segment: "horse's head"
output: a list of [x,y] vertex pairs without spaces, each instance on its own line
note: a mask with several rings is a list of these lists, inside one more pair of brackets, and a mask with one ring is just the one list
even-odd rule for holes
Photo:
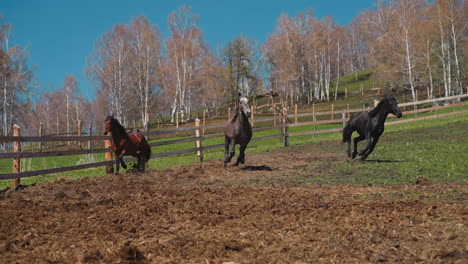
[[104,135],[106,135],[111,131],[113,124],[113,120],[116,120],[112,117],[114,116],[107,116],[106,120],[105,118],[105,123],[104,132],[103,130]]
[[119,122],[119,121],[112,116],[107,116],[106,120],[105,121],[104,135],[108,135],[107,134],[112,131],[115,135],[113,133],[113,136],[117,135],[125,137],[127,137],[127,134],[125,129]]
[[248,98],[244,96],[239,96],[239,110],[244,113],[247,117],[249,117],[251,116],[251,112]]
[[399,118],[402,117],[402,112],[400,108],[398,107],[398,103],[394,97],[393,96],[391,97],[387,97],[386,99],[388,103],[389,107],[389,112],[393,114]]

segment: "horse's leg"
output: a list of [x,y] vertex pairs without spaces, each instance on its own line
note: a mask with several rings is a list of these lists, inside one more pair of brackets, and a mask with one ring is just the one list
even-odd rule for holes
[[119,173],[120,163],[119,155],[118,157],[117,154],[115,159],[116,163],[116,173]]
[[231,145],[234,145],[234,140],[231,139],[227,137],[225,137],[225,157],[223,167],[226,168],[227,164],[228,163],[229,163],[234,155],[234,151],[231,151],[232,147]]
[[229,161],[228,161],[229,163],[234,155],[235,157],[235,147],[236,143],[235,140],[231,140],[230,149],[229,157]]
[[235,154],[235,141],[232,139],[231,139],[228,146],[229,151],[228,155],[227,155],[225,160],[224,163],[225,164],[224,167],[226,167],[226,164],[230,162],[232,159],[232,158]]
[[227,164],[228,157],[229,153],[229,147],[230,141],[229,143],[229,138],[225,137],[225,147],[224,156],[223,167],[226,168]]
[[373,139],[370,132],[367,132],[365,136],[366,140],[367,140],[367,144],[366,148],[361,151],[360,151],[358,155],[362,156],[366,154],[366,153],[370,148],[372,144],[373,140],[371,139]]
[[142,156],[141,154],[137,154],[137,161],[136,168],[140,171],[142,171],[141,164]]
[[138,159],[137,163],[137,167],[139,171],[144,171],[146,166],[146,159],[144,155],[140,152],[137,157]]
[[347,149],[346,154],[347,152],[348,157],[351,157],[351,153],[352,155],[351,150],[351,141],[347,141]]
[[371,145],[370,146],[368,150],[365,154],[361,156],[361,160],[365,160],[373,151],[379,139],[379,136],[378,136],[374,138]]
[[124,156],[126,152],[124,149],[121,154],[119,156],[120,161],[123,168],[126,169],[127,169],[127,165],[124,163],[123,156]]
[[245,150],[247,146],[248,145],[241,145],[240,148],[240,153],[235,164],[234,165],[234,166],[238,166],[240,164],[238,163],[243,164],[245,163]]
[[365,136],[361,135],[358,135],[360,136],[354,138],[354,150],[351,156],[351,158],[353,158],[354,159],[358,153],[357,148],[358,142],[359,142],[365,139]]

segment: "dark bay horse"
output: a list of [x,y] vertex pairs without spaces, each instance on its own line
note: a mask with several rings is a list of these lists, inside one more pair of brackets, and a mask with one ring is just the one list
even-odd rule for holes
[[151,153],[151,149],[144,136],[139,132],[128,134],[123,126],[112,116],[107,116],[105,122],[104,135],[107,135],[110,131],[112,138],[112,149],[114,150],[116,163],[116,171],[119,172],[120,163],[125,170],[127,167],[123,160],[123,156],[129,155],[138,158],[137,169],[141,171],[145,171],[146,164],[150,157]]
[[238,144],[240,145],[240,153],[234,166],[245,163],[245,152],[246,148],[252,137],[252,128],[248,119],[251,115],[249,101],[247,97],[243,97],[239,92],[238,98],[237,107],[231,119],[227,123],[224,128],[225,140],[225,157],[223,167],[225,168],[235,154],[235,145]]
[[[347,151],[348,157],[355,158],[358,153],[357,150],[357,143],[365,139],[367,140],[367,145],[365,149],[359,152],[361,160],[365,160],[374,149],[380,137],[384,131],[384,124],[388,114],[392,113],[399,118],[402,116],[402,111],[398,108],[398,104],[394,97],[384,97],[374,109],[368,112],[363,112],[356,115],[352,116],[343,130],[343,143],[347,142],[348,146]],[[351,154],[351,136],[354,131],[358,132],[359,136],[354,138],[354,150]]]

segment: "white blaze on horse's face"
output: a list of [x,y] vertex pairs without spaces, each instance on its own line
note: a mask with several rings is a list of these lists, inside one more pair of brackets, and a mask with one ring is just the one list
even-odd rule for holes
[[250,117],[251,115],[250,107],[248,98],[246,97],[242,97],[242,99],[241,97],[239,101],[241,108],[242,106],[242,110],[247,117]]

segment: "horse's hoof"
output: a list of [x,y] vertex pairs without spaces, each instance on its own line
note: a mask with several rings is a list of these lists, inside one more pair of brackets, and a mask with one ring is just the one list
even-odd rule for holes
[[360,160],[362,161],[366,160],[367,156],[368,155],[365,155],[361,157]]
[[235,166],[239,166],[239,162],[237,161],[232,165]]
[[354,151],[351,156],[352,159],[354,159],[357,155],[356,151],[355,153]]
[[226,168],[227,167],[227,163],[224,162],[223,164],[223,168]]

